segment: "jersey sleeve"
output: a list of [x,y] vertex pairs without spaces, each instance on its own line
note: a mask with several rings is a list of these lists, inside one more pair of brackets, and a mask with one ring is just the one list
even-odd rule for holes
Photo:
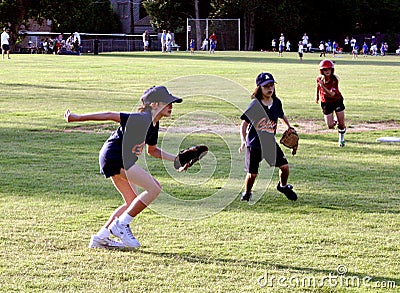
[[124,129],[126,125],[129,118],[130,114],[126,113],[120,113],[120,122],[121,120],[120,124],[122,127]]
[[281,100],[277,99],[277,115],[279,118],[283,118],[284,114],[283,108]]

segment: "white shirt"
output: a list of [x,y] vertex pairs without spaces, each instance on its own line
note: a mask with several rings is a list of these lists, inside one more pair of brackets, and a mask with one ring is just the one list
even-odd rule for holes
[[81,40],[80,35],[78,32],[75,32],[74,35],[74,40],[73,38],[74,44],[77,40],[79,45],[81,44]]
[[1,46],[5,44],[5,45],[9,45],[9,39],[10,37],[8,33],[4,31],[1,35]]

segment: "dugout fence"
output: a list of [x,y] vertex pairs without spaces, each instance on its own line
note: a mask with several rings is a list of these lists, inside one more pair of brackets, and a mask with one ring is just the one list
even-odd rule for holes
[[207,44],[207,48],[204,48],[205,42],[207,42],[211,34],[215,32],[217,39],[217,50],[236,50],[240,51],[241,46],[240,41],[240,19],[201,19],[187,18],[186,43],[186,47],[189,51],[189,44],[191,39],[195,40],[195,45],[197,50],[203,50],[209,48],[209,43]]

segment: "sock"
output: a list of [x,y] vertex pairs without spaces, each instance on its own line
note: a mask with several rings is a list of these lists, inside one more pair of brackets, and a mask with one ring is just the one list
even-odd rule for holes
[[341,141],[344,141],[344,137],[346,130],[346,128],[345,128],[341,130],[339,128],[338,130],[339,136]]
[[119,218],[119,223],[122,225],[126,225],[130,224],[130,223],[133,219],[135,217],[130,216],[127,212],[124,212]]
[[99,232],[95,235],[102,239],[106,238],[110,236],[110,232],[108,228],[103,227],[98,231]]

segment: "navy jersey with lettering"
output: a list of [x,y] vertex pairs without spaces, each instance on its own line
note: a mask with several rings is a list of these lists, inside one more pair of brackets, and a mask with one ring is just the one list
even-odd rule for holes
[[260,133],[264,133],[275,134],[277,126],[278,118],[283,118],[284,114],[281,102],[279,98],[275,97],[274,96],[272,105],[269,107],[262,104],[259,100],[255,99],[251,102],[245,112],[239,117],[249,123],[247,135],[246,140],[246,145],[249,147],[256,147],[260,148],[260,142],[259,137]]
[[151,145],[156,145],[158,140],[159,122],[153,125],[152,120],[152,116],[150,112],[142,112],[138,113],[120,113],[120,125],[116,131],[114,131],[103,145],[99,155],[100,171],[106,178],[120,173],[121,168],[127,170],[134,165],[146,144]]

